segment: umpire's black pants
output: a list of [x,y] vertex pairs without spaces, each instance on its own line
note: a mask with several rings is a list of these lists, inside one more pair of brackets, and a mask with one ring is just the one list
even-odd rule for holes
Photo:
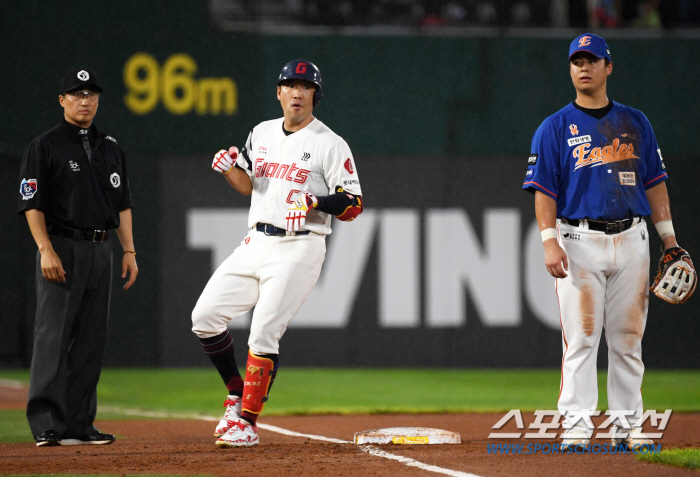
[[94,432],[93,422],[96,414],[96,389],[100,374],[105,346],[112,278],[112,246],[109,240],[102,243],[51,236],[51,242],[62,263],[66,276],[66,283],[51,282],[43,278],[40,265],[41,256],[37,251],[36,264],[37,304],[27,417],[32,432],[35,437],[44,431],[55,429],[63,437],[81,437]]

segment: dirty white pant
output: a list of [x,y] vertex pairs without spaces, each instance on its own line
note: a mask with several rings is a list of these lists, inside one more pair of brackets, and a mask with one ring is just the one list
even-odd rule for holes
[[192,313],[193,331],[200,339],[222,334],[231,320],[254,308],[248,345],[254,354],[279,354],[279,342],[288,324],[296,314],[317,281],[325,258],[325,236],[314,234],[303,236],[268,236],[253,229],[228,258],[217,268],[200,296]]
[[562,414],[568,410],[596,410],[598,401],[596,363],[601,331],[605,327],[608,350],[608,408],[614,410],[634,410],[635,414],[628,419],[634,425],[643,413],[641,387],[644,370],[642,359],[641,339],[645,328],[648,304],[649,270],[648,232],[644,220],[622,233],[611,235],[562,223],[558,225],[559,243],[568,256],[569,268],[567,278],[555,280],[561,315],[563,353],[561,384],[558,406]]

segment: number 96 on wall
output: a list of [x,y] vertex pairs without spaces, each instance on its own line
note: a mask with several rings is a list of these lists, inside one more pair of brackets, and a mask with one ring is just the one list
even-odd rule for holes
[[175,115],[183,115],[193,111],[199,115],[233,115],[237,110],[237,87],[234,80],[226,77],[216,78],[194,78],[198,66],[192,57],[184,53],[173,54],[163,64],[162,69],[153,55],[145,53],[136,53],[128,59],[124,67],[123,75],[124,83],[128,91],[124,98],[126,106],[135,114],[142,115],[150,113],[161,102],[167,111]]

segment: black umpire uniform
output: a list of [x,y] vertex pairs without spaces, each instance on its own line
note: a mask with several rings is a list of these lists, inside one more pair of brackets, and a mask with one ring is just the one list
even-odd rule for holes
[[[84,68],[68,71],[61,82],[59,100],[66,110],[62,123],[34,139],[25,153],[21,167],[19,213],[26,215],[39,249],[36,259],[37,304],[27,418],[38,445],[110,444],[115,436],[101,433],[92,425],[96,414],[96,388],[100,375],[105,345],[112,279],[112,230],[120,228],[120,212],[128,210],[128,231],[120,230],[118,236],[127,253],[135,255],[131,233],[131,200],[124,152],[113,138],[99,131],[92,123],[101,89],[94,73]],[[48,279],[42,272],[42,247],[37,235],[42,233],[41,226],[33,226],[28,211],[41,211],[43,215],[45,245],[58,256],[57,268],[64,272],[63,279]],[[81,126],[72,121],[67,106],[88,116]],[[134,259],[130,275],[135,279]]]

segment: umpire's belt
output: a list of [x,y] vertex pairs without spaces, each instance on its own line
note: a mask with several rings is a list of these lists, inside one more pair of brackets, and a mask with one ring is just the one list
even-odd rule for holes
[[296,236],[307,235],[311,232],[309,231],[288,232],[284,229],[280,228],[270,224],[258,223],[256,225],[256,229],[258,232],[262,232],[266,235],[273,236]]
[[616,234],[624,231],[639,223],[642,219],[640,216],[635,218],[613,221],[600,221],[588,219],[569,219],[563,218],[561,221],[569,225],[603,232],[607,234]]
[[109,230],[83,230],[62,226],[48,226],[48,234],[68,238],[75,240],[85,240],[97,243],[103,242],[109,238]]

